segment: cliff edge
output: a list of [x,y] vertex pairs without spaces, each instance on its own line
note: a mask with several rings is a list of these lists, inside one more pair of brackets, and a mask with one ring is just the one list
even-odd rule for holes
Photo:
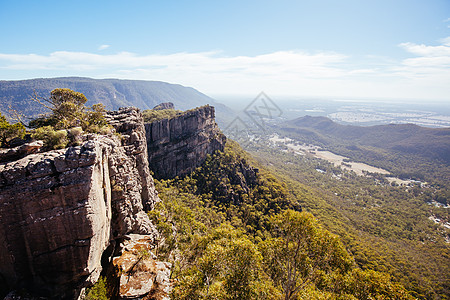
[[[207,155],[224,148],[226,138],[220,131],[214,119],[214,107],[204,106],[184,113],[178,116],[144,125],[142,115],[137,108],[125,108],[107,113],[106,118],[115,130],[115,134],[103,135],[90,134],[83,137],[82,145],[64,149],[33,153],[27,152],[24,157],[10,155],[5,157],[8,161],[0,163],[0,299],[12,290],[26,290],[45,299],[77,299],[86,287],[90,286],[98,280],[101,272],[107,269],[108,280],[115,281],[113,294],[120,299],[167,299],[171,289],[170,271],[171,265],[165,262],[159,262],[153,254],[159,234],[145,212],[152,209],[159,200],[148,163],[159,178],[169,178],[187,174],[203,163]],[[144,259],[141,253],[149,253]]]
[[80,146],[29,155],[19,160],[0,164],[0,292],[4,293],[12,289],[25,288],[39,295],[56,299],[75,299],[82,288],[96,282],[102,269],[101,260],[108,246],[115,245],[114,241],[132,233],[146,234],[152,240],[158,234],[142,207],[151,208],[158,199],[148,167],[144,127],[140,112],[136,109],[129,108],[110,113],[108,118],[118,134],[106,136],[90,135],[84,143]]
[[148,157],[149,165],[154,173],[156,178],[165,179],[186,175],[193,171],[205,161],[207,155],[211,154],[217,150],[223,151],[225,146],[226,138],[221,132],[215,121],[215,112],[214,107],[207,105],[183,113],[172,118],[160,120],[145,124],[146,136],[149,156]]

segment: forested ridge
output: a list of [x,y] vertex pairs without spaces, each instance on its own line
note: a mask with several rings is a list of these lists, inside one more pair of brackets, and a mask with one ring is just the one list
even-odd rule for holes
[[291,182],[275,177],[232,141],[228,141],[224,152],[218,152],[207,159],[205,163],[189,176],[167,180],[156,181],[156,186],[162,201],[150,215],[162,234],[157,253],[160,258],[173,262],[172,277],[176,283],[172,295],[173,299],[413,299],[406,289],[386,272],[377,271],[369,265],[360,267],[352,254],[347,250],[340,237],[324,227],[324,222],[315,218],[307,207],[302,208],[302,203],[316,203],[317,197],[313,191],[303,187],[293,187]]
[[231,115],[231,110],[227,107],[204,94],[192,88],[160,81],[130,80],[108,79],[95,79],[83,77],[59,77],[57,78],[40,78],[25,80],[10,81],[0,80],[0,95],[1,113],[7,114],[10,108],[19,112],[29,118],[35,118],[41,113],[45,113],[46,109],[37,103],[30,100],[35,94],[45,97],[54,89],[59,88],[68,88],[84,94],[89,100],[86,105],[102,103],[107,110],[116,110],[121,107],[133,106],[143,110],[151,109],[163,100],[173,102],[176,108],[184,110],[207,104],[215,105],[218,121],[224,124],[228,121],[228,116]]
[[306,143],[318,145],[338,154],[346,156],[356,161],[360,161],[386,169],[395,175],[404,178],[416,178],[422,180],[431,180],[438,184],[445,185],[450,179],[450,128],[428,128],[410,124],[394,124],[362,127],[364,126],[342,125],[324,117],[314,117],[306,116],[280,124],[276,129],[288,136]]
[[[381,176],[369,177],[357,175],[311,155],[296,155],[292,152],[284,151],[267,143],[261,142],[250,147],[252,155],[271,170],[279,180],[286,184],[288,191],[299,199],[304,210],[312,213],[327,229],[340,236],[346,247],[353,255],[357,264],[364,269],[371,269],[389,273],[394,278],[402,283],[416,298],[431,299],[448,299],[449,295],[450,262],[449,249],[449,229],[442,225],[449,220],[448,208],[441,205],[435,205],[431,202],[439,198],[445,204],[447,187],[425,186],[393,186]],[[431,217],[441,221],[439,223],[434,222]]]

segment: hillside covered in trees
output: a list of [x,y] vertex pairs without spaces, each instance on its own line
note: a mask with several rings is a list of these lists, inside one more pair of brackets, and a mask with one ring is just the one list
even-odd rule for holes
[[173,299],[379,299],[414,299],[409,293],[387,273],[375,271],[368,266],[359,267],[338,236],[325,229],[310,212],[302,210],[300,204],[312,197],[306,193],[299,195],[291,192],[286,184],[273,176],[246,153],[234,142],[228,141],[224,152],[218,152],[207,159],[205,163],[189,176],[155,182],[162,201],[150,215],[163,235],[158,248],[158,256],[174,263],[172,276],[176,283],[173,293]]
[[303,142],[318,145],[357,161],[362,161],[386,169],[398,176],[406,178],[411,177],[426,180],[432,180],[441,183],[450,181],[450,128],[427,128],[412,124],[396,124],[372,126],[366,126],[342,125],[324,117],[315,117],[305,116],[277,125],[276,129],[288,136]]
[[[232,140],[228,140],[225,149],[208,156],[203,164],[188,175],[155,182],[161,201],[148,214],[161,234],[157,242],[156,253],[159,259],[172,262],[173,299],[447,299],[449,294],[448,281],[449,276],[448,230],[435,220],[449,221],[447,208],[430,202],[442,197],[445,201],[446,185],[402,187],[388,184],[382,177],[360,176],[308,155],[295,155],[285,149],[278,149],[260,139],[258,143],[250,143],[251,156]],[[32,138],[44,140],[46,149],[64,148],[69,145],[77,145],[77,136],[82,132],[109,133],[109,127],[103,117],[103,106],[84,107],[87,100],[83,94],[66,89],[55,89],[48,100],[51,113],[30,122]],[[22,138],[25,133],[23,126],[12,125],[2,118],[2,134],[5,144],[16,138]],[[177,117],[183,112],[171,109],[156,111],[148,110],[142,115],[148,121]],[[87,294],[92,295],[102,284],[100,297],[105,297],[109,289],[102,278]],[[372,141],[364,138],[365,134],[360,134],[359,148]],[[307,141],[326,143],[326,139],[319,141],[319,133]],[[337,128],[334,142],[340,135]]]

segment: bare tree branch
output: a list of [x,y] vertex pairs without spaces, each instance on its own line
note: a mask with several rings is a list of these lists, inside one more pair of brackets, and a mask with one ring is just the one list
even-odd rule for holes
[[37,95],[36,91],[35,90],[33,93],[33,97],[32,95],[31,100],[38,103],[43,106],[52,111],[54,111],[54,107],[52,107],[48,105],[45,103],[43,102],[46,102],[52,105],[54,104],[48,99]]

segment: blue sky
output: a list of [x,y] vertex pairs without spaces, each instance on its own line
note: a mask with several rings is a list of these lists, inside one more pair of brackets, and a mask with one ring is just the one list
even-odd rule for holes
[[44,1],[0,0],[0,80],[26,79],[40,77],[75,76],[152,80],[159,80],[191,86],[210,95],[236,94],[255,95],[262,91],[272,95],[280,95],[349,98],[382,98],[450,101],[450,0],[330,1],[144,1]]

